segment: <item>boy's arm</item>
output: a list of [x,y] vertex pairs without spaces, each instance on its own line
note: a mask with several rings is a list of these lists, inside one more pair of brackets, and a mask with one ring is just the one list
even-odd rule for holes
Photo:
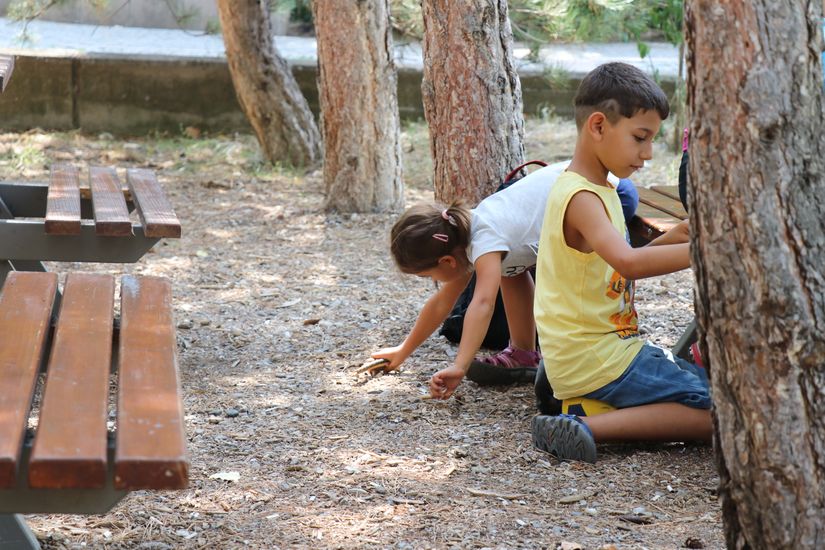
[[582,240],[584,251],[593,250],[624,277],[630,279],[638,279],[671,273],[690,266],[689,244],[663,244],[652,247],[632,248],[613,226],[600,199],[595,193],[584,191],[575,194],[570,201],[564,215],[565,238],[571,237]]
[[420,312],[412,329],[401,345],[393,348],[386,348],[372,354],[373,358],[387,358],[390,362],[389,369],[396,368],[435,331],[448,316],[455,304],[459,296],[470,280],[471,274],[467,274],[454,281],[443,284],[439,290],[428,299]]

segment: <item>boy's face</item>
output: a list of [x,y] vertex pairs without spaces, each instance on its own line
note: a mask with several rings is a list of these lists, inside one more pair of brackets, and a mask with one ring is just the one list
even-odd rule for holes
[[652,143],[659,130],[661,123],[661,119],[657,111],[653,110],[639,111],[631,118],[621,117],[614,124],[605,118],[603,126],[602,138],[598,145],[598,155],[603,165],[618,178],[627,178],[634,172],[644,166],[644,161],[652,159]]

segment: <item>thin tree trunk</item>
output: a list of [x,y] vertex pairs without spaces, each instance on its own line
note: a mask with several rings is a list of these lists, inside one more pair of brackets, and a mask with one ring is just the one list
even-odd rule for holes
[[393,53],[388,1],[353,2],[349,0],[326,0],[312,2],[318,44],[319,86],[324,141],[325,145],[324,174],[327,209],[343,212],[381,212],[398,210],[404,205],[396,70]]
[[509,171],[523,161],[523,123],[521,85],[513,62],[512,37],[506,0],[422,0],[424,27],[424,73],[422,92],[426,119],[429,125],[431,149],[434,165],[435,198],[445,201],[461,197],[474,205],[494,191]]
[[691,115],[690,156],[692,251],[697,287],[696,310],[704,334],[702,346],[710,361],[715,414],[717,455],[721,479],[720,491],[728,548],[825,548],[825,252],[825,142],[822,137],[821,1],[800,2],[688,0],[686,15],[689,108]]
[[270,162],[285,161],[297,166],[310,166],[320,161],[322,154],[320,136],[313,116],[285,60],[277,54],[273,42],[269,12],[266,0],[218,0],[218,6],[229,67],[239,103],[251,124],[266,157]]

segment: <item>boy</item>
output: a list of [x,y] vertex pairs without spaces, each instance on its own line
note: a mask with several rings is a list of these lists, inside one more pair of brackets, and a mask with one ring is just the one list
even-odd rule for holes
[[[534,445],[561,458],[595,462],[595,442],[638,440],[682,441],[687,440],[709,440],[712,434],[708,380],[704,370],[640,340],[633,298],[633,279],[662,275],[690,267],[687,224],[679,225],[646,247],[634,249],[628,244],[620,204],[614,188],[605,178],[608,172],[625,179],[652,157],[652,142],[669,111],[668,100],[660,88],[638,68],[622,63],[607,63],[585,76],[574,99],[578,136],[574,156],[566,172],[561,175],[549,194],[540,240],[534,310],[547,378],[558,399],[585,397],[606,402],[618,410],[588,417],[537,415],[532,423]],[[536,393],[550,392],[546,382]]]

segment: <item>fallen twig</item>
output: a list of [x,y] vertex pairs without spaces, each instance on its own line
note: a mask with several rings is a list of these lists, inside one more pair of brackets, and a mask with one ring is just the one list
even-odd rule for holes
[[484,489],[467,488],[468,492],[473,495],[477,496],[499,498],[507,500],[513,500],[523,498],[524,495],[520,494],[504,494],[491,491],[483,490]]

